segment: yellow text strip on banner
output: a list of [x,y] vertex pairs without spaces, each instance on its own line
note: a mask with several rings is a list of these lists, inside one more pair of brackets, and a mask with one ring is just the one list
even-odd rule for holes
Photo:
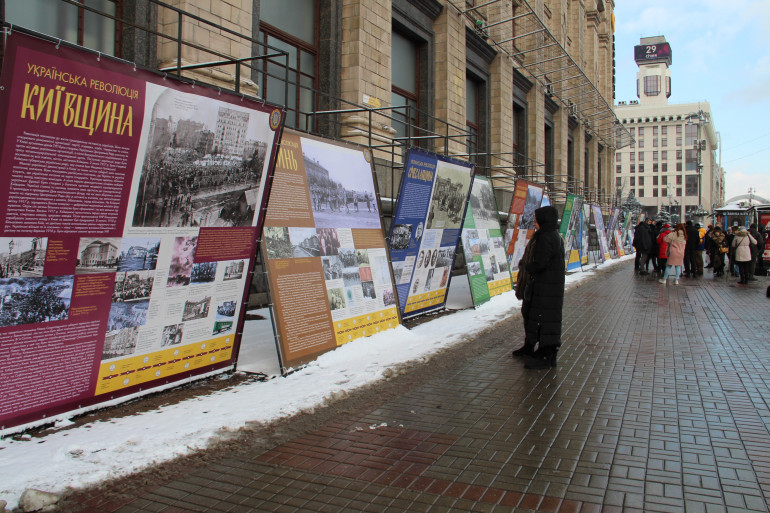
[[381,331],[396,327],[399,324],[397,310],[395,307],[385,310],[366,314],[334,322],[336,341],[338,346],[359,338],[373,335]]
[[505,278],[500,280],[489,282],[489,292],[492,297],[508,291],[512,290],[512,286],[510,278]]
[[404,312],[407,313],[423,309],[443,303],[446,293],[446,288],[410,297],[407,302]]
[[152,353],[124,359],[118,361],[103,363],[100,368],[95,394],[98,395],[112,392],[158,379],[175,375],[229,360],[232,356],[234,335],[230,335],[180,347],[175,347]]

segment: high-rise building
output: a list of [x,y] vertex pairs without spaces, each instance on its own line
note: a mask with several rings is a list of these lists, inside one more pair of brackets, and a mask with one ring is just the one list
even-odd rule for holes
[[627,202],[629,197],[636,197],[645,215],[672,221],[691,219],[700,221],[724,203],[724,173],[716,156],[720,137],[708,102],[668,104],[672,89],[671,67],[672,63],[672,48],[663,36],[642,38],[634,50],[634,57],[639,69],[637,75],[637,101],[620,101],[615,108],[616,116],[629,131],[634,140],[629,146],[615,151],[614,170],[614,184],[616,197]]

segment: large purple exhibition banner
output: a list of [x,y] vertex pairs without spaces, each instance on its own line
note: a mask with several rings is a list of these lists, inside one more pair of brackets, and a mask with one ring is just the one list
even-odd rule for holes
[[0,429],[40,422],[55,415],[233,366],[237,351],[243,308],[284,116],[282,109],[204,87],[183,83],[86,50],[16,32],[8,35],[0,84],[0,357],[4,369],[0,387]]

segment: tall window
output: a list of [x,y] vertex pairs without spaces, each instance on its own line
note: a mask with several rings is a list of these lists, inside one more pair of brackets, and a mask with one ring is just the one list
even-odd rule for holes
[[544,126],[544,131],[545,153],[544,157],[545,170],[544,168],[546,182],[549,183],[553,182],[554,178],[554,129],[547,122]]
[[698,175],[687,175],[685,183],[685,192],[686,196],[698,196]]
[[392,35],[392,94],[391,99],[393,107],[399,107],[392,112],[395,119],[394,127],[398,137],[416,136],[419,123],[418,111],[419,107],[419,45],[399,32],[394,28]]
[[[268,101],[287,106],[286,124],[294,128],[306,129],[306,114],[315,110],[315,101],[313,91],[316,85],[316,66],[318,55],[316,18],[318,6],[317,0],[269,0],[260,2],[260,30],[258,36],[259,41],[288,53],[288,62],[283,58],[271,58],[265,63],[257,64],[263,68],[258,79],[262,96]],[[292,12],[293,16],[287,16],[285,12]]]
[[685,171],[693,171],[697,170],[697,151],[692,149],[685,149]]
[[697,138],[698,126],[696,123],[691,125],[686,125],[685,130],[685,147],[689,149],[693,147]]
[[660,76],[644,76],[644,92],[646,96],[656,96],[660,93],[661,83]]
[[[514,157],[515,163],[521,166],[526,165],[525,155],[526,153],[526,109],[518,104],[514,103],[513,108],[513,151],[515,152]],[[521,174],[525,174],[527,170],[523,169]]]
[[[75,5],[49,0],[14,0],[5,2],[5,17],[7,22],[39,32],[107,54],[116,55],[117,43],[115,21]],[[119,9],[118,0],[80,0],[81,4],[114,16],[118,14]]]
[[478,153],[479,144],[480,100],[480,84],[476,81],[470,75],[466,75],[466,128],[469,134],[467,142],[467,150],[469,154],[469,162],[476,163],[477,159],[475,154]]

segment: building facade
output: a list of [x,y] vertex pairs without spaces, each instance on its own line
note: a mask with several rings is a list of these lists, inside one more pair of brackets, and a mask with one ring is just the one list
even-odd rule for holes
[[670,67],[672,62],[670,46],[662,36],[641,39],[635,50],[635,58],[639,68],[637,76],[637,101],[619,102],[615,109],[617,116],[635,140],[629,146],[616,151],[614,163],[614,184],[617,197],[627,201],[629,197],[637,199],[646,215],[671,221],[682,221],[688,219],[703,221],[718,207],[724,204],[724,174],[717,157],[719,138],[708,102],[668,104],[672,86]]
[[514,180],[519,176],[544,184],[558,201],[558,193],[574,192],[605,206],[613,202],[614,151],[630,142],[630,135],[618,122],[613,110],[614,65],[613,0],[225,0],[214,2],[207,0],[101,0],[96,9],[43,0],[6,0],[4,21],[150,68],[287,106],[287,127],[364,144],[373,148],[385,215],[397,194],[402,158],[409,145],[475,162],[478,173],[493,177],[501,210],[508,209]]

